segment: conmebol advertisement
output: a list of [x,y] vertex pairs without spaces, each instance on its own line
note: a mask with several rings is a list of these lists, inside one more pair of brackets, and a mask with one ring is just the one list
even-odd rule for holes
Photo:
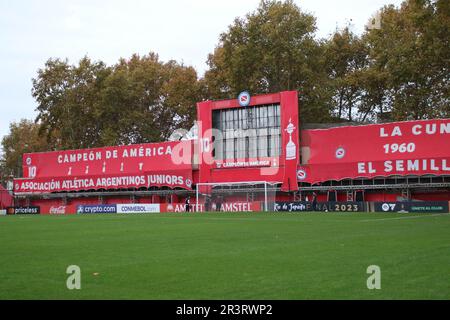
[[117,213],[159,213],[160,211],[160,204],[141,204],[137,203],[139,204],[117,204]]
[[348,178],[387,176],[396,175],[423,175],[428,174],[439,175],[450,174],[450,119],[442,119],[440,120],[433,120],[402,122],[373,125],[335,128],[331,129],[307,130],[302,131],[302,164],[297,173],[297,179],[304,182],[315,183],[330,180],[340,180]]

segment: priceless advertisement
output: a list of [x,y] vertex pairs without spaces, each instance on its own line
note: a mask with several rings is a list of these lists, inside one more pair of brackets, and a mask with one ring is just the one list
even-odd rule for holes
[[8,215],[12,215],[16,214],[18,215],[22,214],[26,215],[30,214],[32,215],[36,215],[40,214],[40,207],[38,206],[28,206],[24,207],[8,207],[7,209],[7,213]]
[[450,174],[450,119],[411,121],[361,126],[343,127],[328,129],[302,130],[302,146],[303,164],[298,169],[298,180],[310,183],[316,183],[329,180],[338,180],[362,177],[369,178],[380,176],[403,175],[421,175],[430,174],[437,175]]
[[403,202],[374,202],[374,208],[375,212],[385,212],[408,213],[449,213],[449,202],[443,201],[405,201]]
[[160,204],[140,204],[136,203],[138,204],[117,204],[117,213],[159,213],[160,211]]
[[273,211],[278,212],[310,212],[314,211],[333,212],[362,212],[366,211],[366,207],[364,202],[317,202],[315,209],[312,202],[301,201],[299,202],[275,202]]

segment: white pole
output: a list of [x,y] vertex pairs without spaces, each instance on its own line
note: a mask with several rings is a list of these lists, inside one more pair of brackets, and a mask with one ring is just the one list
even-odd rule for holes
[[265,212],[269,211],[268,210],[268,206],[267,191],[267,182],[264,183],[265,189]]
[[197,213],[199,207],[198,206],[199,189],[198,183],[196,186],[196,209],[195,207]]

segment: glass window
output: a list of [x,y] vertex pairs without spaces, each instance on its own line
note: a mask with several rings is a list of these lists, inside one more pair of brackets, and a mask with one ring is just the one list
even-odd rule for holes
[[268,125],[267,117],[268,113],[267,111],[267,107],[264,107],[262,110],[262,120],[263,118],[262,124],[262,128],[266,128]]
[[[231,109],[214,110],[212,116],[213,128],[220,130],[223,133],[221,139],[216,139],[214,143],[215,153],[215,159],[251,158],[273,156],[279,156],[281,150],[280,141],[281,137],[280,118],[280,105],[268,105],[266,106],[261,106]],[[239,133],[236,137],[235,130]]]
[[270,156],[279,156],[280,154],[280,135],[274,135],[270,136],[270,150],[271,152]]
[[268,122],[269,120],[268,125],[269,127],[273,127],[275,122],[274,117],[274,108],[273,106],[269,106],[268,109]]
[[248,128],[247,121],[247,110],[243,110],[245,109],[241,110],[242,112],[242,118],[241,116],[242,122],[242,126],[241,128],[245,130],[246,129]]
[[255,137],[250,137],[249,140],[249,157],[252,158],[257,158],[257,149],[258,147],[257,142],[257,138]]
[[268,155],[268,150],[267,133],[267,129],[259,129],[258,136],[258,157],[267,157]]

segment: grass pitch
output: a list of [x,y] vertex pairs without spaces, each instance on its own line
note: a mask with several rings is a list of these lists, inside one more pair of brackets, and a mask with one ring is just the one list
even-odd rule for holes
[[[304,213],[300,214],[278,213],[210,213],[206,214],[104,215],[48,216],[14,216],[0,217],[0,299],[450,299],[450,215],[375,214],[357,213]],[[78,265],[81,269],[81,290],[67,290],[66,285],[68,265]],[[367,290],[366,282],[370,275],[365,272],[370,265],[378,265],[381,269],[381,290]]]

